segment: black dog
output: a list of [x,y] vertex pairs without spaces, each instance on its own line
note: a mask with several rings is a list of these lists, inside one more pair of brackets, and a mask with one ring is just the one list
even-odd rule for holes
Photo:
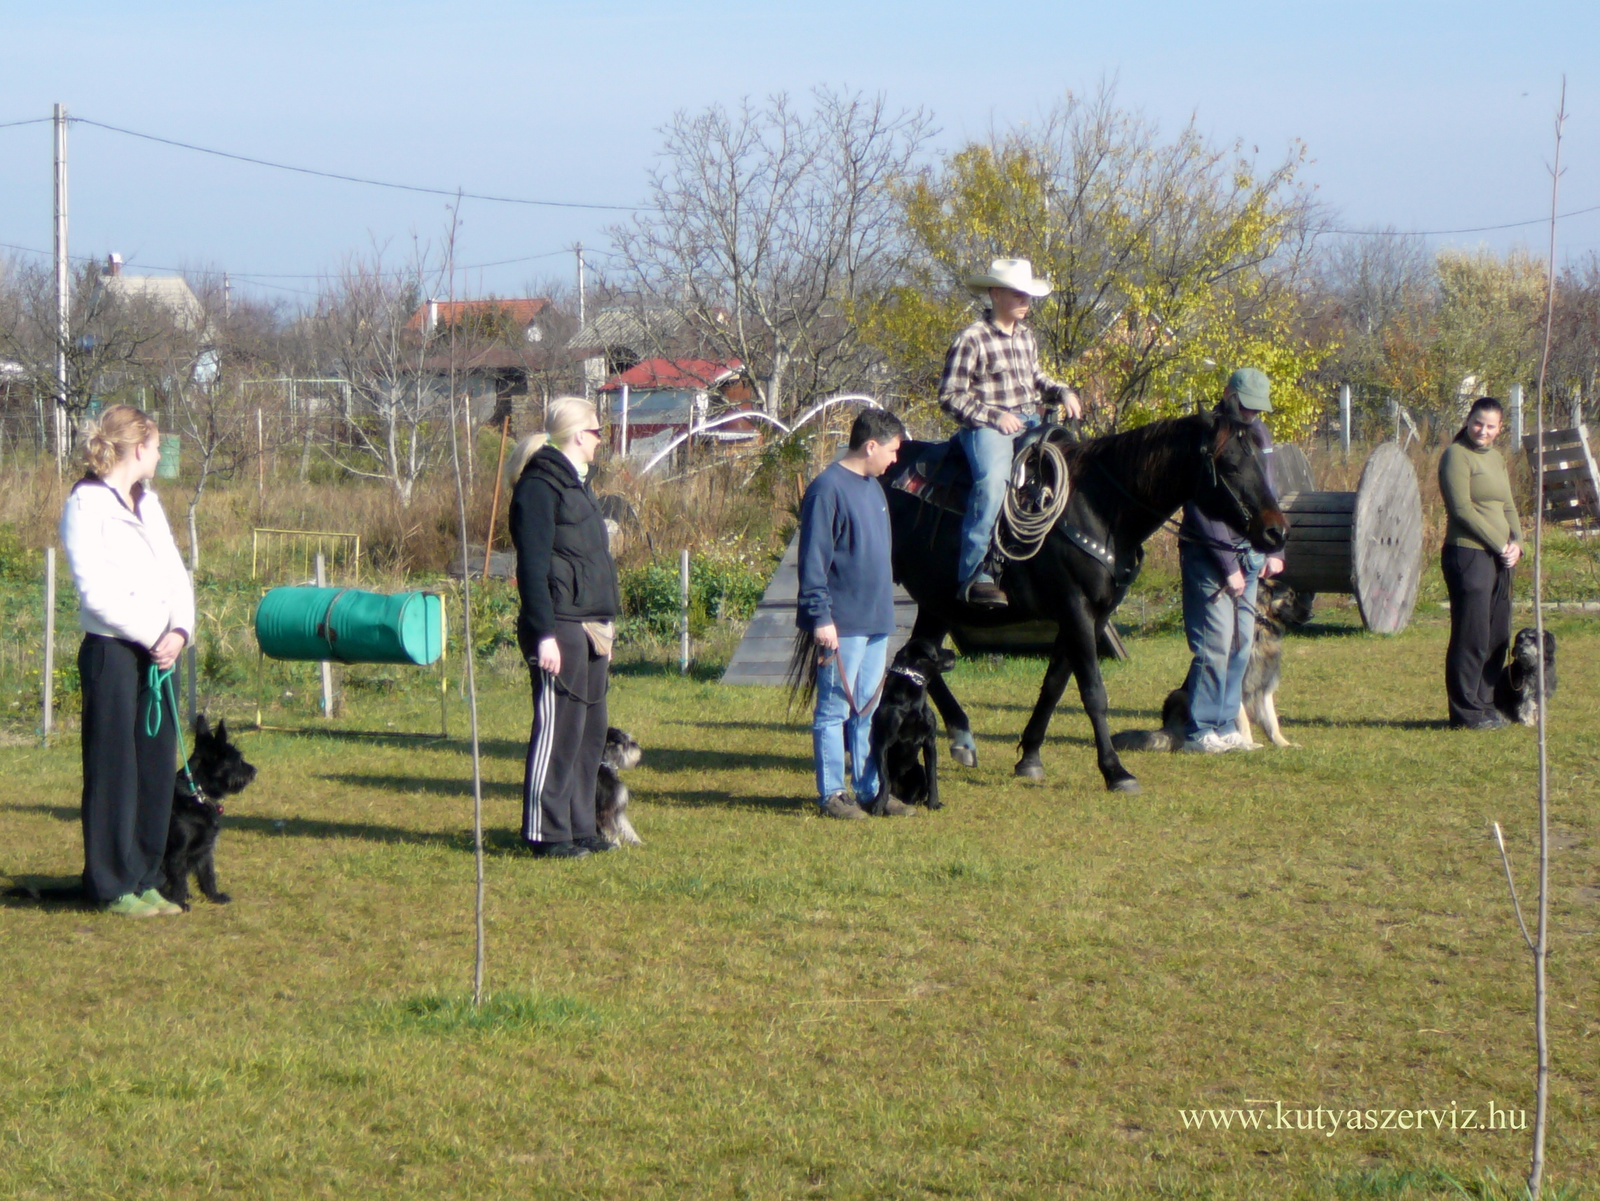
[[[190,910],[188,878],[195,874],[201,893],[213,904],[227,904],[231,898],[218,889],[214,859],[215,844],[220,831],[222,808],[219,798],[240,792],[255,779],[256,769],[229,740],[225,720],[220,720],[213,732],[203,714],[195,719],[194,744],[188,763],[188,772],[178,771],[164,860],[165,882],[159,891],[168,900]],[[191,773],[200,795],[189,784]]]
[[595,801],[597,830],[603,838],[629,845],[643,845],[627,815],[630,792],[618,773],[636,766],[642,758],[642,751],[638,743],[626,732],[614,727],[608,727],[597,780]]
[[878,766],[879,793],[867,810],[876,815],[902,815],[916,812],[909,806],[924,803],[930,810],[943,807],[938,794],[937,763],[937,716],[927,696],[927,683],[954,664],[954,653],[925,639],[914,639],[906,643],[896,655],[886,675],[880,700],[871,723],[871,747]]
[[[1538,690],[1539,650],[1538,630],[1524,627],[1516,633],[1509,661],[1496,684],[1494,698],[1496,709],[1508,719],[1529,726],[1537,725],[1540,698]],[[1556,638],[1548,629],[1544,634],[1544,696],[1547,700],[1556,691]]]

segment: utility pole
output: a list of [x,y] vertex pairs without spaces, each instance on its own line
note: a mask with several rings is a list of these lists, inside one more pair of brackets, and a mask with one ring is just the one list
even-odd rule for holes
[[575,247],[578,297],[578,317],[581,329],[586,322],[585,279],[583,252],[582,245],[580,241]]
[[[586,314],[585,277],[582,242],[578,242],[575,247],[578,302],[578,315],[580,331],[586,327]],[[591,399],[592,386],[587,367],[584,369],[584,399]]]
[[66,143],[67,117],[64,105],[56,103],[53,110],[54,146],[54,254],[57,290],[56,402],[53,426],[55,434],[58,473],[64,465],[68,452],[67,441],[67,354],[70,336],[69,307],[67,151]]
[[224,272],[222,281],[223,299],[223,314],[225,322],[231,319],[231,284],[228,273]]

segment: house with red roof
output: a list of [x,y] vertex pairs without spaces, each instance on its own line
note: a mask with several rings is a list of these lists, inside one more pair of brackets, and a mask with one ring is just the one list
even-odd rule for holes
[[612,434],[612,451],[631,457],[649,457],[694,427],[693,443],[724,450],[757,440],[760,434],[753,422],[738,419],[702,432],[699,428],[712,419],[751,408],[753,393],[739,359],[724,360],[648,358],[607,379],[599,389]]

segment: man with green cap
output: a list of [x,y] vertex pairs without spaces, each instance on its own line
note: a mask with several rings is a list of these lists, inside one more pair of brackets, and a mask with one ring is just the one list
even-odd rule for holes
[[[1244,678],[1254,638],[1254,607],[1258,581],[1283,571],[1283,554],[1264,556],[1251,547],[1243,531],[1205,514],[1191,501],[1186,503],[1179,535],[1184,627],[1193,658],[1185,684],[1190,704],[1184,751],[1207,753],[1254,749],[1258,746],[1236,728]],[[1259,414],[1272,411],[1268,377],[1257,368],[1236,369],[1227,380],[1223,400],[1234,399],[1249,422],[1247,432],[1262,454],[1269,487],[1274,489],[1271,433]]]

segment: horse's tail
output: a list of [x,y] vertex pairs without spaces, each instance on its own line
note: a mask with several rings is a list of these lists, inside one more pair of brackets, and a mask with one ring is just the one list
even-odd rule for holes
[[790,659],[785,675],[785,681],[789,691],[789,704],[791,711],[797,704],[807,708],[812,704],[816,693],[818,662],[818,646],[812,632],[806,629],[797,629],[793,639]]

